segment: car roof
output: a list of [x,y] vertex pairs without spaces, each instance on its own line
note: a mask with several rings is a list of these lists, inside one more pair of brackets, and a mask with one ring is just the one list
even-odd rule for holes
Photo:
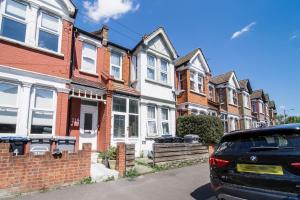
[[229,134],[224,135],[222,139],[232,138],[237,137],[241,137],[246,136],[246,137],[250,135],[271,134],[275,132],[278,133],[292,133],[299,132],[300,134],[300,124],[287,124],[285,125],[271,126],[269,127],[252,129],[240,131],[236,131],[228,133]]

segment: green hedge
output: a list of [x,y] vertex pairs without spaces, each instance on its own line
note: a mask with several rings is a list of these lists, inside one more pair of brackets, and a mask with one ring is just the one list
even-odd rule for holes
[[177,120],[177,136],[184,137],[185,135],[192,134],[198,135],[200,137],[200,141],[205,144],[215,144],[219,142],[224,132],[224,128],[222,122],[219,118],[205,115],[199,115],[197,116],[192,115],[188,116],[180,116]]

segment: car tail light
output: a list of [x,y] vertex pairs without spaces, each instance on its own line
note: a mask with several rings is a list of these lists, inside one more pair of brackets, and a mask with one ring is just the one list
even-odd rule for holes
[[291,163],[291,166],[295,168],[296,169],[300,170],[300,162],[294,162],[296,163]]
[[229,165],[229,161],[227,160],[216,158],[212,156],[212,157],[209,158],[209,162],[210,166],[219,168],[223,168]]

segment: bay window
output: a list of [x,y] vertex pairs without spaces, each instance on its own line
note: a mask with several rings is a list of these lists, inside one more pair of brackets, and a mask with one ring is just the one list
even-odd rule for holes
[[39,88],[34,88],[34,90],[31,101],[33,106],[31,106],[31,129],[30,133],[33,134],[53,134],[54,132],[54,127],[53,127],[55,120],[55,91],[49,89]]
[[18,109],[18,90],[19,86],[16,84],[8,83],[4,82],[0,82],[0,135],[1,133],[10,134],[15,134],[16,132],[17,123]]
[[233,102],[234,105],[238,105],[238,101],[237,92],[236,90],[232,90],[232,94]]
[[156,136],[157,134],[156,116],[156,107],[154,106],[148,106],[147,109],[147,120],[148,132],[148,136]]
[[178,89],[181,90],[183,89],[183,83],[182,76],[182,72],[179,71],[178,74],[178,80],[179,86],[178,84]]
[[41,11],[40,13],[37,31],[38,29],[38,46],[49,50],[57,52],[58,50],[60,34],[60,30],[61,22],[60,18],[54,15],[46,13],[45,11]]
[[1,30],[0,35],[1,35],[8,38],[22,42],[25,42],[27,25],[26,18],[26,13],[28,5],[25,3],[13,0],[7,0],[3,15],[2,14]]
[[214,99],[214,87],[210,85],[209,88],[209,99],[213,101]]
[[168,62],[165,60],[161,59],[160,75],[160,81],[163,83],[167,84],[168,80]]
[[190,89],[194,91],[195,91],[195,72],[191,71],[190,74]]
[[97,47],[91,44],[87,43],[83,43],[82,54],[82,60],[81,69],[82,71],[95,74],[96,72],[96,65],[97,51]]
[[110,67],[111,75],[115,77],[114,78],[118,79],[122,79],[122,54],[114,51],[111,52],[111,56],[110,60],[111,60],[110,66],[112,67]]
[[138,137],[139,123],[139,105],[137,100],[133,100],[129,99],[129,136],[130,138],[134,137]]
[[155,74],[156,62],[156,58],[153,56],[148,54],[147,57],[147,78],[153,80],[155,80]]
[[198,80],[197,78],[198,82],[197,81],[198,89],[197,87],[198,91],[198,92],[203,93],[204,89],[203,81],[203,77],[201,73],[198,73]]
[[165,108],[162,108],[161,111],[161,118],[162,134],[164,135],[168,135],[170,134],[169,129],[169,109]]

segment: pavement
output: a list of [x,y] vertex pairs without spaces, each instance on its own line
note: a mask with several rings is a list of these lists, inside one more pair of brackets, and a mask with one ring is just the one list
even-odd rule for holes
[[209,182],[209,169],[208,164],[200,164],[198,165],[151,174],[141,176],[133,180],[125,179],[120,179],[116,181],[98,183],[87,185],[77,185],[47,192],[31,194],[14,198],[17,200],[51,200],[55,199],[72,200],[97,200],[101,199],[118,200],[120,199],[125,200],[177,200],[215,200],[213,193],[211,190]]

